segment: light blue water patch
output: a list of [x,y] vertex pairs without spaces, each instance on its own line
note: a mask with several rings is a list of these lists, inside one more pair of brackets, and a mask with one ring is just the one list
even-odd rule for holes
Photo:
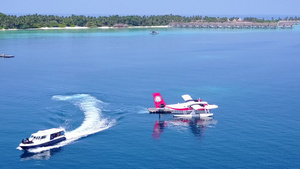
[[[34,38],[39,38],[43,39],[48,38],[64,37],[68,38],[85,37],[101,37],[114,36],[118,37],[129,36],[149,36],[152,30],[155,30],[159,32],[158,36],[178,36],[199,35],[216,34],[220,35],[229,34],[243,34],[256,33],[260,34],[261,33],[280,32],[299,31],[299,25],[295,25],[293,30],[289,29],[217,29],[195,28],[138,28],[104,29],[95,28],[89,29],[70,29],[64,30],[66,29],[32,30],[0,30],[0,39],[8,39],[19,38],[23,39]],[[153,35],[149,37],[155,38],[158,35]]]

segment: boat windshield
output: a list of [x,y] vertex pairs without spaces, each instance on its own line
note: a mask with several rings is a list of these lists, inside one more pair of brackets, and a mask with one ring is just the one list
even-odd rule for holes
[[33,139],[38,140],[47,138],[46,137],[46,135],[42,136],[37,136],[31,135],[30,138]]

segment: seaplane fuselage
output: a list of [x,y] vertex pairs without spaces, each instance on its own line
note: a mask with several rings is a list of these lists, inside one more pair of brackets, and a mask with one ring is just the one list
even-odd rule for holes
[[[165,106],[164,108],[167,109],[177,111],[179,112],[184,111],[194,111],[192,110],[198,111],[202,111],[218,108],[218,106],[216,105],[208,105],[207,102],[199,102],[201,101],[193,103],[187,103],[189,102],[185,103],[171,104]],[[198,105],[201,106],[197,109],[193,109],[191,106],[193,105]]]

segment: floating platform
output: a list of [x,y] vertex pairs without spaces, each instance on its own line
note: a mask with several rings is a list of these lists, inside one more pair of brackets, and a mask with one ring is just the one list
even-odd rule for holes
[[5,58],[13,58],[15,56],[13,55],[8,55],[2,54],[4,55],[0,55],[0,57]]
[[168,114],[173,113],[173,111],[164,109],[165,108],[148,108],[149,113],[152,114]]

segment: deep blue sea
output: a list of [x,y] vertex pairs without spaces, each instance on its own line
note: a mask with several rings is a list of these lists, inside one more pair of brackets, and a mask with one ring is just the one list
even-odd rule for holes
[[[99,29],[77,30],[34,30],[0,31],[0,53],[16,55],[11,59],[0,59],[0,134],[0,169],[21,168],[70,168],[74,169],[91,168],[245,168],[300,168],[300,26],[293,29],[261,30],[239,29],[157,29],[159,35],[150,35],[151,29],[115,29],[103,30]],[[158,115],[148,114],[147,107],[154,107],[152,93],[160,92],[167,104],[183,102],[181,95],[189,94],[196,99],[200,98],[211,104],[217,104],[219,108],[211,111],[215,116],[210,119],[179,120],[165,114],[160,121]],[[20,141],[36,131],[60,126],[66,129],[66,141],[51,147],[34,149],[28,152],[17,150]]]

